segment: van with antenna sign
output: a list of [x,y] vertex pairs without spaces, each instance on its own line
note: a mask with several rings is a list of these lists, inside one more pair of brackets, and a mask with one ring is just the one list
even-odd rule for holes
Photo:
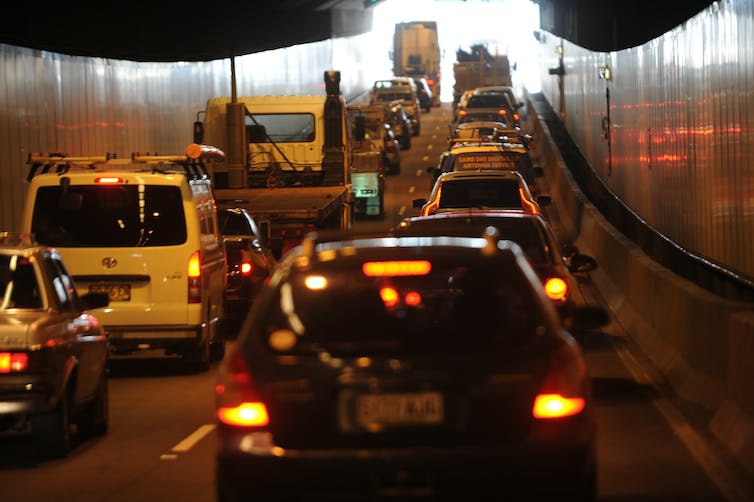
[[68,265],[79,294],[94,292],[108,293],[109,307],[93,312],[110,333],[110,344],[114,355],[126,355],[148,350],[163,350],[165,356],[179,355],[198,370],[207,370],[211,361],[222,357],[225,349],[220,327],[224,314],[224,295],[226,260],[217,221],[216,202],[205,162],[224,157],[219,149],[192,144],[185,155],[163,156],[135,154],[122,160],[109,155],[100,157],[30,156],[28,180],[30,186],[25,204],[22,226],[24,231],[33,233],[38,242],[56,247]]

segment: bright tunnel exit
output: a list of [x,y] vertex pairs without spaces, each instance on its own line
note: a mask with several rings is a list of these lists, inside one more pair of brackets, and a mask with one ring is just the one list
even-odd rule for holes
[[511,64],[513,85],[519,90],[525,86],[529,92],[540,92],[537,44],[533,34],[539,27],[539,7],[529,0],[501,0],[497,1],[467,0],[387,0],[374,7],[372,36],[375,36],[370,58],[384,75],[383,79],[392,76],[393,35],[396,23],[415,21],[436,21],[441,56],[441,101],[448,102],[453,101],[453,65],[456,60],[456,52],[460,49],[469,52],[472,45],[483,44],[492,55],[507,54]]

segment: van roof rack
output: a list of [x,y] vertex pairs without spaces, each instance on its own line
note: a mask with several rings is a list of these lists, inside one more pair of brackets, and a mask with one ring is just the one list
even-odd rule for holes
[[27,163],[30,167],[27,177],[29,183],[34,176],[41,174],[46,174],[52,171],[57,174],[65,174],[73,168],[106,171],[113,167],[130,168],[140,165],[150,166],[153,173],[160,172],[176,172],[176,166],[190,179],[207,179],[209,176],[205,162],[209,160],[222,160],[225,156],[224,152],[218,148],[206,145],[190,144],[185,155],[165,155],[132,153],[130,159],[120,159],[114,154],[109,153],[104,156],[69,156],[58,153],[51,153],[47,155],[38,155],[30,154]]

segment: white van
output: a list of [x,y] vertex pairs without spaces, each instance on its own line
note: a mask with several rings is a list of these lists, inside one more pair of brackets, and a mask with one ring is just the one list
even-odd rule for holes
[[226,260],[217,222],[217,210],[211,182],[200,151],[189,149],[189,156],[133,156],[130,160],[104,157],[30,157],[29,187],[22,224],[23,231],[32,232],[38,242],[57,247],[72,274],[79,293],[108,292],[110,306],[93,312],[110,333],[110,343],[114,354],[130,354],[141,350],[164,349],[165,355],[180,355],[203,371],[211,361],[223,357],[224,345],[219,324],[223,318]]

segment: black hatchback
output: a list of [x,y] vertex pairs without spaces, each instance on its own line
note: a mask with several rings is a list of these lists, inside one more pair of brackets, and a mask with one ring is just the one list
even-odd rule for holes
[[569,500],[595,498],[595,424],[589,380],[580,347],[560,323],[556,311],[543,292],[539,279],[517,244],[489,236],[472,238],[430,237],[379,237],[317,242],[309,238],[283,258],[267,286],[262,290],[235,344],[220,366],[216,388],[216,413],[219,443],[216,459],[217,500],[372,500],[376,498],[417,496],[453,500],[476,500],[515,493],[525,496],[563,495]]

